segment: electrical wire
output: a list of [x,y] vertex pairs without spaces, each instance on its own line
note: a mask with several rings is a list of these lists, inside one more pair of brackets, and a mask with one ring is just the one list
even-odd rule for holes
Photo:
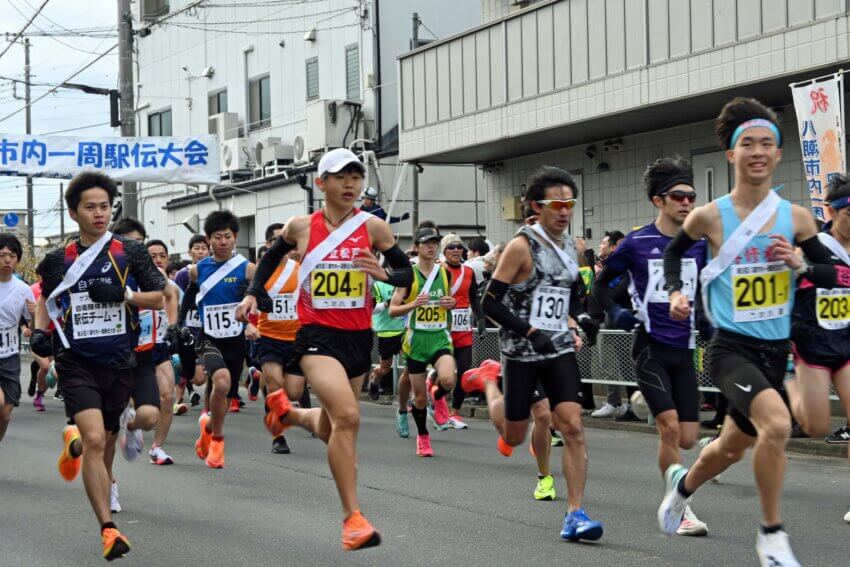
[[86,126],[81,126],[73,128],[63,130],[48,132],[37,134],[40,136],[70,132],[74,131],[87,129],[102,126],[109,125],[111,122],[103,122],[101,123],[93,124]]
[[[53,36],[48,35],[49,38],[64,46],[77,51],[91,55],[95,55],[98,53],[84,49],[63,41]],[[26,17],[23,11],[16,6],[11,0],[8,0],[9,5],[21,15],[21,16]],[[34,23],[32,23],[32,27],[40,31],[44,31]],[[52,23],[56,24],[42,13],[41,17],[46,19]],[[35,8],[26,0],[23,1],[32,8]]]
[[17,32],[10,42],[2,52],[0,52],[0,60],[5,54],[17,41],[22,35],[41,11],[48,3],[51,0],[45,0],[41,5],[27,22],[21,30]]
[[[203,21],[203,25],[233,25],[244,24],[248,25],[258,23],[278,22],[317,17],[317,16],[334,15],[349,11],[353,11],[356,6],[349,6],[349,7],[303,15],[295,16],[290,16],[278,18],[264,18],[256,20],[228,21],[217,21],[215,22]],[[191,25],[197,23],[192,21],[170,21],[163,25],[187,24]]]

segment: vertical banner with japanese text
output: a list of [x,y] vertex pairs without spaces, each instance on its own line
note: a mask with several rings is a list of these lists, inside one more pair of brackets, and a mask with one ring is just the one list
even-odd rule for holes
[[829,211],[823,206],[828,184],[834,175],[846,172],[843,94],[843,75],[837,74],[825,80],[810,82],[800,85],[791,85],[798,125],[802,152],[802,161],[813,212],[818,219],[829,220]]

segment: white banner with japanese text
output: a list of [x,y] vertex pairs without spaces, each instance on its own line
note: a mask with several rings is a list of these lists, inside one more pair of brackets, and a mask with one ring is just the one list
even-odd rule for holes
[[83,137],[0,134],[0,175],[12,175],[69,178],[83,171],[101,171],[117,181],[138,182],[190,183],[219,183],[219,143],[214,135],[188,136],[184,138],[170,137]]
[[810,82],[800,85],[791,85],[802,151],[802,161],[807,184],[812,203],[812,211],[818,219],[829,220],[829,211],[823,206],[829,181],[835,175],[846,171],[843,94],[843,75],[838,74],[825,80]]

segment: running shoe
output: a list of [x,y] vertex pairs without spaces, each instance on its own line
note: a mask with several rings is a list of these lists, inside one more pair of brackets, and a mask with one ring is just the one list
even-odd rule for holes
[[434,453],[430,441],[430,435],[417,435],[417,448],[416,452],[417,456],[422,457],[433,457]]
[[246,380],[246,387],[248,390],[248,396],[250,401],[257,401],[259,392],[261,372],[255,367],[251,366],[248,371],[248,377]]
[[63,449],[58,460],[57,466],[60,474],[66,481],[71,482],[78,476],[81,465],[81,458],[72,456],[71,447],[74,442],[80,439],[80,434],[78,428],[74,425],[68,425],[62,430],[63,444]]
[[463,420],[460,415],[455,414],[449,417],[449,426],[452,428],[461,430],[462,429],[468,429],[469,427]]
[[175,403],[173,407],[173,415],[182,415],[188,412],[188,404],[182,403]]
[[781,530],[770,534],[758,533],[756,548],[761,567],[801,567],[793,553],[790,546],[788,535],[785,531]]
[[229,411],[233,413],[239,412],[240,410],[240,402],[241,401],[236,398],[231,398],[230,400],[229,407]]
[[447,402],[445,396],[444,396],[438,400],[435,396],[439,386],[435,384],[431,375],[429,375],[426,383],[428,391],[431,396],[433,409],[433,419],[436,425],[444,429],[450,426],[449,421],[450,414]]
[[850,511],[849,511],[845,514],[844,519],[844,520],[846,523],[850,523]]
[[374,401],[379,401],[381,390],[379,381],[370,381],[368,385],[368,391],[369,397]]
[[635,422],[644,421],[639,418],[634,412],[630,404],[623,404],[618,410],[617,415],[615,415],[614,420],[616,422]]
[[225,463],[224,450],[224,438],[221,438],[217,440],[211,436],[210,437],[209,450],[205,462],[208,467],[213,468],[224,468]]
[[149,452],[150,463],[156,465],[169,465],[173,464],[173,460],[161,447],[157,446],[158,447],[152,447]]
[[266,399],[266,404],[267,410],[264,421],[267,430],[275,437],[281,435],[288,426],[282,423],[282,419],[289,413],[292,408],[292,404],[283,388],[282,388],[268,395]]
[[795,421],[792,424],[792,428],[790,438],[810,438],[810,437],[803,428],[800,424]]
[[117,481],[112,481],[110,489],[110,509],[112,513],[120,513],[122,510],[119,500],[119,496],[118,487]]
[[408,438],[409,434],[408,413],[400,413],[396,412],[396,430],[400,437],[404,438]]
[[559,435],[561,434],[553,430],[550,430],[551,436],[551,447],[560,447],[564,446],[564,439]]
[[209,447],[211,438],[211,434],[207,429],[207,425],[210,419],[209,414],[202,414],[198,421],[200,431],[200,435],[196,441],[195,446],[197,456],[202,460],[206,459],[209,452]]
[[850,440],[850,427],[846,424],[841,427],[825,438],[825,441],[830,444],[847,444]]
[[507,444],[504,440],[500,435],[497,441],[497,448],[500,453],[505,457],[509,457],[512,455],[514,448]]
[[200,404],[201,398],[200,394],[196,391],[192,391],[190,395],[190,404],[193,408],[194,407]]
[[435,417],[435,411],[433,405],[428,405],[426,408],[427,412],[427,416],[430,418],[433,423],[435,430],[442,431],[447,429],[451,426],[447,421],[441,425],[442,424],[438,423]]
[[43,400],[43,392],[37,392],[33,400],[33,405],[37,412],[45,412],[46,410]]
[[556,492],[554,486],[554,479],[550,474],[542,477],[538,477],[537,485],[533,493],[534,499],[538,501],[554,501],[556,498]]
[[675,534],[682,522],[688,502],[688,498],[684,497],[678,490],[678,485],[683,476],[687,473],[688,469],[679,464],[673,464],[667,470],[665,474],[666,492],[665,496],[657,512],[657,517],[659,525],[662,531],[668,534]]
[[617,412],[619,406],[615,406],[607,402],[601,407],[597,410],[593,411],[590,415],[594,418],[606,418],[613,417]]
[[707,524],[698,519],[688,504],[687,504],[682,521],[676,532],[677,535],[686,536],[706,536],[708,532]]
[[124,458],[129,462],[133,461],[141,454],[144,445],[143,434],[140,429],[130,431],[128,428],[128,422],[135,418],[136,412],[129,406],[124,409],[119,419],[120,430],[119,435],[119,443],[121,447]]
[[562,529],[560,533],[560,538],[570,541],[578,541],[581,539],[592,541],[598,540],[603,534],[603,527],[602,523],[591,520],[587,515],[584,509],[581,508],[565,515]]
[[246,406],[246,402],[242,399],[240,395],[237,394],[236,398],[239,408],[242,408]]
[[342,548],[347,551],[361,549],[380,545],[381,541],[380,534],[359,511],[355,511],[346,518],[343,523],[342,538]]
[[31,377],[30,381],[28,386],[27,393],[30,397],[34,396],[36,392],[37,382],[37,377],[34,373]]
[[290,454],[291,451],[285,438],[282,434],[273,439],[272,452],[278,454]]
[[497,381],[501,371],[501,364],[495,361],[489,359],[482,362],[479,368],[466,371],[461,378],[461,386],[466,394],[477,391],[484,391],[486,381]]
[[62,393],[58,389],[54,392],[53,399],[60,402],[64,402],[64,397]]
[[646,421],[650,413],[650,410],[642,393],[640,390],[636,390],[630,398],[632,413],[641,421]]
[[101,533],[103,548],[103,556],[108,562],[124,556],[130,551],[131,547],[129,541],[116,528],[105,528]]

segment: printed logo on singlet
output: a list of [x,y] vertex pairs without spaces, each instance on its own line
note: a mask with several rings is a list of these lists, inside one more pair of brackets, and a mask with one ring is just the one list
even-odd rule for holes
[[747,393],[750,393],[752,389],[752,384],[749,384],[745,387],[737,383],[734,383],[736,387],[737,387],[741,390]]
[[105,273],[110,270],[111,264],[108,260],[105,265],[102,267],[101,272],[103,273]]
[[659,248],[656,247],[652,249],[651,254],[660,254],[661,252]]

